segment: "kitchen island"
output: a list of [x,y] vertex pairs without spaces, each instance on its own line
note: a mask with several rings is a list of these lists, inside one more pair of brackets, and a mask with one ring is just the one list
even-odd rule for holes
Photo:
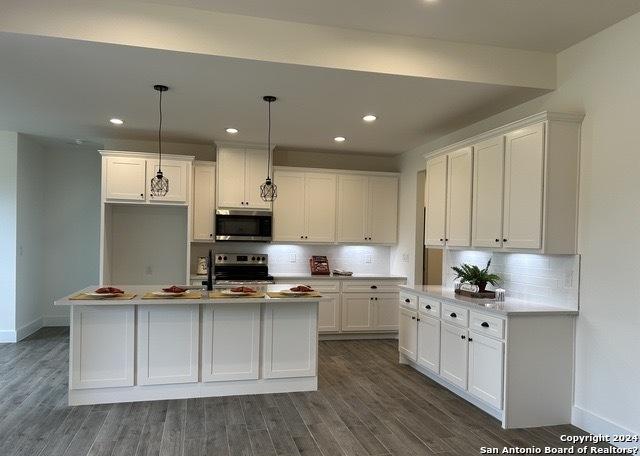
[[93,291],[97,287],[89,287],[57,301],[54,305],[70,307],[71,321],[69,372],[69,405],[76,405],[247,394],[317,390],[317,312],[321,296],[272,297],[273,293],[289,287],[281,284],[267,286],[267,294],[261,297],[223,297],[218,294],[202,298],[199,291],[193,291],[188,298],[149,298],[149,292],[160,290],[161,286],[132,286],[118,287],[135,296],[130,299],[73,299],[81,294]]

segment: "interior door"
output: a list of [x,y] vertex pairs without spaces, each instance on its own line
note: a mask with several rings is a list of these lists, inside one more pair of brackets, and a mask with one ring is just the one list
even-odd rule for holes
[[371,242],[382,244],[394,244],[397,240],[398,210],[398,181],[397,177],[385,176],[370,176],[368,179],[368,223],[367,232]]
[[471,240],[471,213],[472,191],[472,147],[467,147],[452,153],[448,154],[447,200],[446,233],[446,244],[452,246],[470,246]]
[[418,340],[416,311],[400,307],[399,314],[399,340],[398,342],[399,352],[411,360],[415,361],[417,357],[417,346]]
[[245,157],[245,203],[245,208],[260,209],[271,209],[271,203],[263,201],[260,196],[260,186],[264,183],[268,173],[268,155],[266,150],[254,149],[247,149]]
[[420,314],[417,329],[417,363],[423,367],[439,375],[440,367],[440,341],[441,335],[440,324],[440,320]]
[[146,171],[146,160],[142,158],[120,157],[105,157],[106,165],[105,180],[106,188],[106,200],[112,200],[145,201],[147,192]]
[[276,171],[274,177],[278,187],[278,198],[274,201],[273,214],[273,241],[281,241],[302,242],[305,228],[305,174],[301,172],[280,171]]
[[193,240],[200,241],[208,241],[213,240],[214,234],[215,194],[215,166],[198,164],[194,166],[194,188],[193,211]]
[[343,293],[342,300],[342,331],[372,331],[374,322],[372,309],[373,307],[372,298],[369,294],[359,293]]
[[447,162],[447,156],[441,156],[427,161],[426,170],[425,197],[425,206],[426,210],[425,221],[425,245],[430,246],[443,246],[445,242],[446,196]]
[[305,199],[305,233],[304,242],[335,242],[336,220],[336,178],[335,174],[305,173],[305,187],[304,191]]
[[503,223],[503,246],[507,248],[540,249],[542,240],[542,222],[544,155],[544,125],[543,123],[521,129],[506,135],[505,166],[504,214]]
[[159,164],[157,160],[149,160],[150,175],[148,178],[147,190],[149,194],[148,200],[153,203],[156,202],[164,202],[187,203],[188,195],[188,179],[190,164],[186,162],[174,160],[163,160],[161,165],[163,174],[169,181],[169,189],[166,195],[161,197],[151,195],[150,188],[150,181],[157,173]]
[[468,389],[470,393],[498,409],[502,408],[504,350],[504,343],[490,338],[474,332],[469,332],[469,385]]
[[217,190],[218,207],[223,208],[243,208],[247,207],[244,203],[246,202],[244,193],[245,183],[245,153],[244,149],[222,148],[218,150],[217,159],[217,179],[218,185]]
[[453,384],[465,390],[467,386],[468,360],[468,351],[467,330],[442,322],[441,325],[441,346],[440,375]]
[[367,176],[357,175],[340,175],[338,178],[338,221],[337,232],[338,242],[353,242],[362,243],[367,241],[366,226],[368,181]]
[[502,247],[502,229],[504,154],[504,136],[498,136],[474,145],[473,211],[472,234],[472,245],[478,247]]

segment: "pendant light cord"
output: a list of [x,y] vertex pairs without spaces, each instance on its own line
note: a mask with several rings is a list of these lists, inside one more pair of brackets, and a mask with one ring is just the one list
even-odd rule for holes
[[158,137],[158,141],[159,161],[158,172],[161,172],[162,148],[162,140],[161,135],[163,118],[162,107],[162,97],[163,91],[161,90],[158,92],[160,93],[159,100],[159,122]]
[[270,179],[271,155],[270,139],[271,135],[271,101],[268,101],[268,160],[267,179]]

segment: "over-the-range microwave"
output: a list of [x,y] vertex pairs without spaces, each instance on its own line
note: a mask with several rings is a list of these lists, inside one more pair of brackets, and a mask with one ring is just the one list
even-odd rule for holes
[[267,211],[257,211],[229,210],[219,209],[216,211],[215,224],[215,237],[216,241],[242,241],[269,242],[272,238],[272,213]]

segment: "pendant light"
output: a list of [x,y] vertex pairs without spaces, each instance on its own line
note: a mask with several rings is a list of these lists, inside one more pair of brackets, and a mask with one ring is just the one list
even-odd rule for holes
[[165,177],[164,177],[161,169],[162,151],[162,122],[163,118],[162,111],[162,93],[168,91],[168,87],[164,85],[154,85],[154,89],[159,92],[159,117],[158,140],[158,154],[159,158],[158,165],[158,171],[151,181],[151,195],[155,197],[165,197],[169,190],[169,180]]
[[273,202],[277,197],[277,186],[273,182],[270,176],[271,160],[271,104],[278,99],[274,96],[264,96],[263,99],[268,105],[268,139],[267,143],[268,147],[268,152],[267,175],[265,182],[260,187],[260,195],[262,200],[266,202]]

